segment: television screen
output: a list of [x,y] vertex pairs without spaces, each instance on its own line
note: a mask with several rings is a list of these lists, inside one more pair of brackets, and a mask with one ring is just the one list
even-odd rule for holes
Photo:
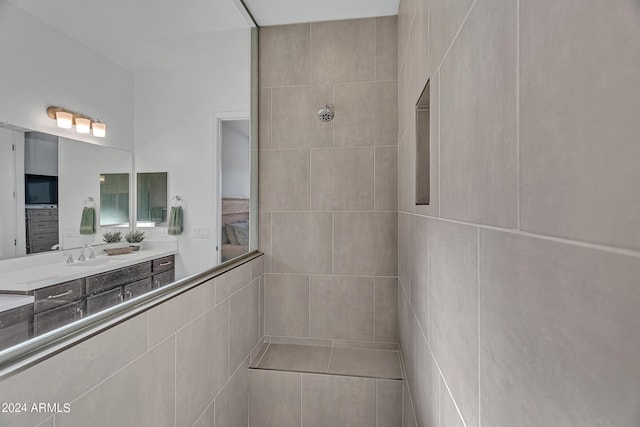
[[51,176],[27,174],[25,176],[25,204],[58,204],[58,176]]

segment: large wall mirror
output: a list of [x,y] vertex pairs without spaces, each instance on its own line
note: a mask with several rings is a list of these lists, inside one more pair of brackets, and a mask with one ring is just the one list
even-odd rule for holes
[[[170,3],[142,0],[130,8],[98,0],[66,0],[54,3],[47,0],[0,0],[0,203],[0,316],[10,314],[11,324],[0,324],[0,351],[139,296],[257,249],[257,83],[257,30],[238,0],[207,2],[189,0],[179,15],[162,12],[173,9]],[[73,112],[69,126],[60,128],[51,106]],[[222,257],[223,232],[235,233],[234,248],[226,247]],[[106,127],[106,135],[90,132],[95,122]],[[81,127],[87,117],[91,119],[90,129]]]

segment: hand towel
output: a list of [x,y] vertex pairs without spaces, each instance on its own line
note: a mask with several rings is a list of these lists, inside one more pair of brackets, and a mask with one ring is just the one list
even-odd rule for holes
[[171,207],[169,218],[168,229],[168,235],[178,235],[182,234],[183,228],[183,211],[181,206],[176,207]]
[[91,207],[84,207],[82,213],[80,229],[80,234],[86,235],[89,234],[95,234],[96,230],[95,223],[95,208]]

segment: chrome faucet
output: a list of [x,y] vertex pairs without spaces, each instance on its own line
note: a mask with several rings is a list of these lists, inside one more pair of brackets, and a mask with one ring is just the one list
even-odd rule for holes
[[86,261],[85,255],[85,251],[86,249],[90,249],[91,250],[90,252],[89,259],[95,259],[95,255],[94,248],[90,245],[86,244],[82,246],[81,253],[78,259],[78,261]]
[[63,253],[62,255],[66,257],[67,257],[66,262],[68,264],[73,264],[74,262],[73,257],[71,253]]

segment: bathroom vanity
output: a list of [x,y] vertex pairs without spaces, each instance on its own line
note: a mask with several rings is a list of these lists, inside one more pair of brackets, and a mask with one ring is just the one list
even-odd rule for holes
[[21,270],[0,273],[0,350],[55,329],[128,300],[144,294],[173,282],[175,277],[175,247],[143,250],[124,255],[110,256],[103,255],[91,260],[66,265],[62,258],[57,263]]

